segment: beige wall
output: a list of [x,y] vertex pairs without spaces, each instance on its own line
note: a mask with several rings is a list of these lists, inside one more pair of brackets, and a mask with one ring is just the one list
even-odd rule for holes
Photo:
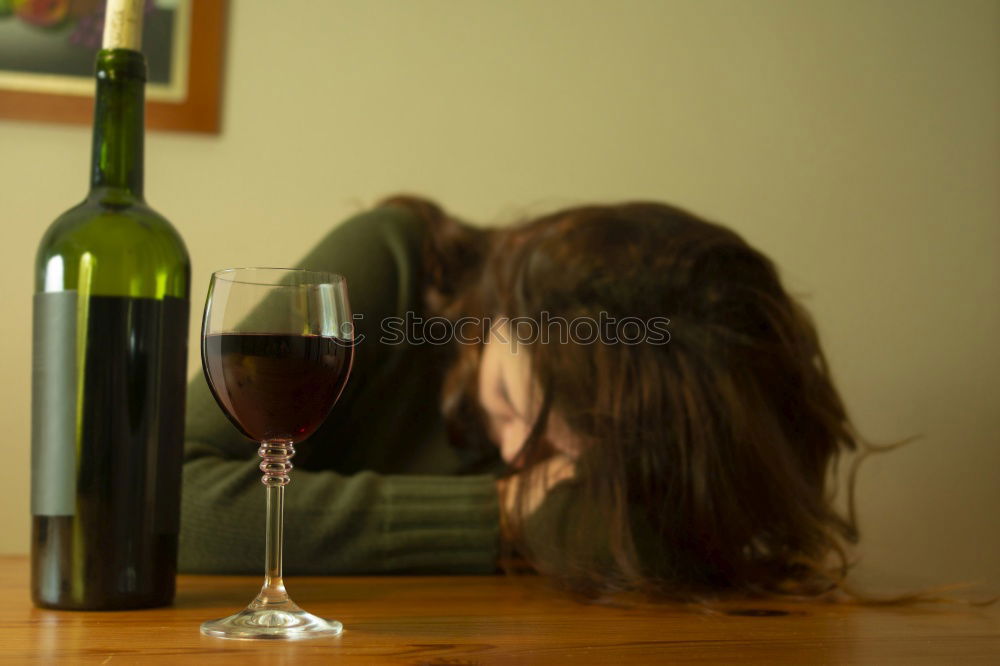
[[[448,1],[297,1],[297,11],[254,0],[233,0],[223,134],[215,137],[152,133],[147,144],[147,198],[181,229],[193,257],[197,308],[212,269],[232,265],[289,264],[345,214],[400,188],[433,195],[461,214],[486,222],[573,202],[646,197],[673,201],[732,225],[777,259],[790,286],[804,297],[819,323],[836,376],[862,432],[881,442],[921,434],[912,446],[868,464],[859,479],[865,562],[870,568],[926,577],[1000,579],[1000,353],[994,340],[1000,325],[1000,5],[994,0],[844,0]],[[0,121],[0,268],[2,279],[0,422],[5,438],[0,553],[28,549],[29,335],[32,256],[48,222],[84,193],[89,145],[86,128]]]

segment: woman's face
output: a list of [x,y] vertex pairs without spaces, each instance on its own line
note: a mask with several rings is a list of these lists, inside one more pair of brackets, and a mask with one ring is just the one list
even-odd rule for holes
[[[487,416],[487,426],[491,440],[498,445],[502,458],[509,464],[514,461],[528,436],[537,417],[541,402],[541,392],[532,375],[528,350],[513,343],[505,328],[498,328],[499,337],[491,335],[485,343],[480,362],[478,390],[480,403]],[[574,457],[577,450],[576,440],[558,414],[552,413],[549,417],[545,436],[551,446],[557,451]]]

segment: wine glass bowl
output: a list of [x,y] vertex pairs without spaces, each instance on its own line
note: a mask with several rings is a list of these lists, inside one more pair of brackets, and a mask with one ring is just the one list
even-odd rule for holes
[[248,639],[296,639],[338,635],[343,630],[340,622],[319,618],[299,608],[287,595],[282,576],[284,490],[290,479],[295,444],[310,436],[322,424],[345,387],[353,361],[353,326],[345,278],[336,274],[295,269],[249,268],[214,272],[205,307],[202,335],[203,369],[213,396],[234,426],[246,436],[259,443],[260,467],[267,497],[265,581],[258,596],[243,610],[228,617],[202,623],[201,633],[214,637]]
[[222,333],[206,335],[203,343],[205,371],[210,378],[213,394],[238,429],[255,441],[300,441],[311,435],[323,422],[346,382],[352,361],[352,346],[339,338],[314,335],[299,335],[252,333]]

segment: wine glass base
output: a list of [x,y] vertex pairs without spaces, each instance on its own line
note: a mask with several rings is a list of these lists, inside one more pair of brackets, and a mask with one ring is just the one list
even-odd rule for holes
[[201,634],[219,638],[252,640],[261,639],[275,639],[292,640],[339,636],[344,629],[340,621],[323,619],[302,610],[256,609],[249,608],[230,616],[201,623]]

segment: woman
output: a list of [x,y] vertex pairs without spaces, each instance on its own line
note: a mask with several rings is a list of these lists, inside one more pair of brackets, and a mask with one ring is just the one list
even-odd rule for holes
[[[853,521],[833,509],[828,476],[840,453],[858,445],[829,374],[810,318],[783,289],[772,262],[733,232],[669,205],[646,203],[570,208],[507,229],[479,230],[450,217],[433,202],[413,197],[395,197],[337,227],[299,266],[347,275],[359,340],[349,386],[324,426],[300,447],[286,503],[286,566],[291,573],[406,572],[489,573],[510,558],[522,559],[574,592],[590,597],[627,590],[677,598],[717,590],[763,593],[817,594],[836,587],[846,567],[845,544],[857,540]],[[255,450],[227,421],[199,377],[189,389],[181,569],[196,572],[256,573],[260,565],[262,504]]]

